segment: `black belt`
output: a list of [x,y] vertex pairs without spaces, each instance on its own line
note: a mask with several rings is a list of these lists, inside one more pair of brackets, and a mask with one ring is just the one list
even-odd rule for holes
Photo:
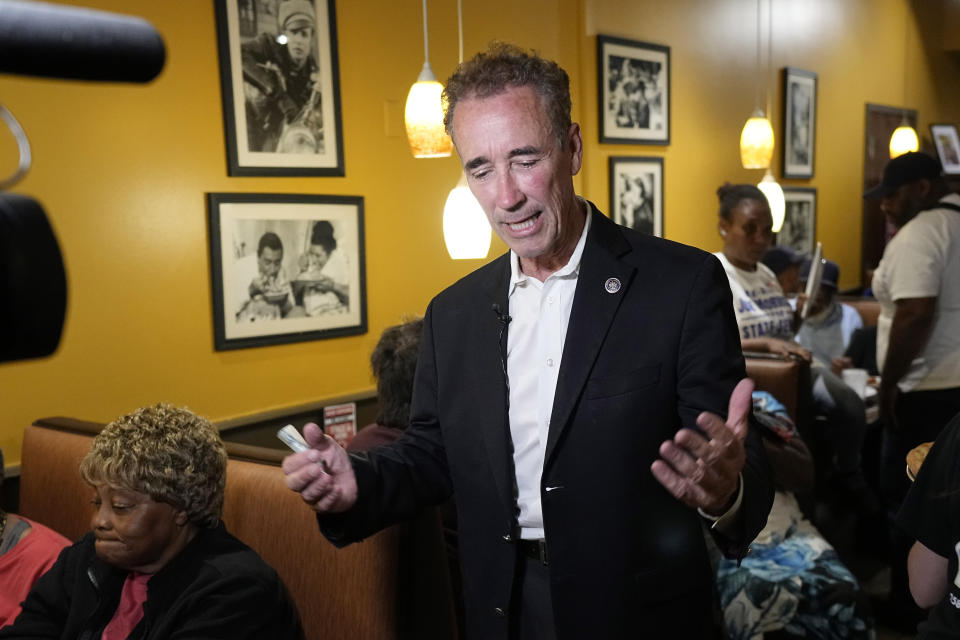
[[522,554],[528,557],[538,561],[544,566],[548,566],[548,555],[545,540],[539,539],[535,540],[521,539],[517,543]]

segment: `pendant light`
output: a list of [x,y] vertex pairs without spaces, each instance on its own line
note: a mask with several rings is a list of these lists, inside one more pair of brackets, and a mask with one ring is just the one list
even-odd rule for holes
[[[747,169],[765,169],[769,167],[772,159],[774,147],[774,134],[771,122],[761,107],[757,106],[754,112],[745,124],[742,130],[740,140],[740,152],[742,166]],[[757,61],[756,65],[758,78],[760,74],[760,49],[761,45],[760,8],[760,0],[757,0]],[[759,106],[760,83],[758,79],[755,97],[755,103]]]
[[460,179],[447,197],[443,214],[443,231],[445,244],[451,259],[482,259],[487,256],[491,242],[491,229],[485,213],[467,185],[465,174]]
[[[757,185],[758,189],[765,195],[771,212],[772,222],[772,231],[775,233],[779,232],[783,224],[785,216],[785,199],[783,189],[775,179],[769,167],[773,149],[773,132],[768,119],[764,118],[769,134],[769,154],[766,161],[766,170],[762,179]],[[772,64],[772,36],[773,32],[772,11],[772,0],[769,0],[768,11],[768,46],[766,76],[769,88],[770,71]],[[768,88],[766,98],[768,112],[772,110],[770,93]],[[758,25],[759,23],[760,6],[758,0]],[[759,27],[758,29],[758,44],[759,42]]]
[[905,115],[900,126],[896,128],[891,136],[889,147],[889,153],[891,159],[909,152],[914,152],[919,150],[919,142],[917,134],[915,130],[909,123]]
[[[896,128],[891,136],[889,144],[889,154],[891,159],[908,152],[919,151],[919,140],[916,132],[907,119],[907,110],[904,106],[901,124]],[[909,74],[908,64],[909,58],[909,20],[905,18],[905,40],[904,63],[904,80],[903,84],[904,96],[904,104],[906,104],[908,93],[907,87]],[[909,10],[909,1],[907,5]]]
[[[491,229],[487,218],[480,205],[468,187],[465,174],[461,172],[461,177],[446,199],[443,215],[443,228],[444,240],[448,253],[452,259],[482,259],[487,256],[491,242]],[[462,1],[458,0],[459,61],[462,65],[463,58]]]
[[772,159],[774,147],[774,134],[772,126],[762,109],[757,109],[745,124],[742,130],[740,140],[740,151],[742,166],[747,169],[762,169],[769,168]]
[[768,168],[763,178],[757,186],[761,192],[765,195],[769,205],[773,222],[772,231],[777,234],[782,227],[785,217],[785,198],[783,190]]
[[444,128],[441,96],[443,87],[434,74],[429,63],[427,8],[426,0],[422,0],[425,62],[417,80],[410,89],[405,106],[405,124],[409,144],[415,158],[424,158],[447,157],[451,155],[451,141]]

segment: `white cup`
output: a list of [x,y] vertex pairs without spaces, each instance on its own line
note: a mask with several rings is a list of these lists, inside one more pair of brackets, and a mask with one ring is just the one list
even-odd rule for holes
[[855,391],[861,398],[865,397],[868,378],[868,373],[866,369],[849,368],[842,370],[842,380]]

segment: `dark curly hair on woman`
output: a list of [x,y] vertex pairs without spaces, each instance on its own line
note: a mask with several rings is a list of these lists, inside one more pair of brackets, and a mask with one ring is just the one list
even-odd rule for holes
[[332,224],[326,220],[320,220],[315,223],[311,232],[311,244],[322,246],[328,255],[337,248],[337,242],[334,236],[334,230]]
[[734,185],[728,182],[726,182],[717,189],[717,195],[720,202],[719,216],[726,220],[731,220],[732,212],[741,201],[746,200],[755,200],[765,205],[769,206],[766,197],[760,189],[753,185],[749,184],[740,184]]
[[381,407],[376,422],[382,425],[402,429],[408,426],[413,383],[418,358],[423,319],[418,318],[399,325],[389,327],[384,330],[371,356],[371,367],[377,382],[378,399]]

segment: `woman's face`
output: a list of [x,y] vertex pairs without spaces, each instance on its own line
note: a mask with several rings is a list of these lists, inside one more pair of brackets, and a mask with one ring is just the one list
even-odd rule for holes
[[724,254],[731,263],[742,269],[753,270],[769,247],[772,237],[772,217],[769,207],[766,203],[752,199],[743,199],[733,208],[729,219],[721,218],[719,225],[724,242]]
[[308,253],[308,264],[310,270],[321,270],[325,265],[329,259],[329,255],[323,245],[311,244]]
[[180,552],[192,536],[193,528],[189,523],[185,512],[165,503],[158,502],[146,494],[128,489],[117,488],[104,484],[98,484],[93,487],[95,494],[93,500],[94,510],[91,520],[91,526],[96,538],[95,549],[99,559],[118,568],[150,574],[155,573]]

